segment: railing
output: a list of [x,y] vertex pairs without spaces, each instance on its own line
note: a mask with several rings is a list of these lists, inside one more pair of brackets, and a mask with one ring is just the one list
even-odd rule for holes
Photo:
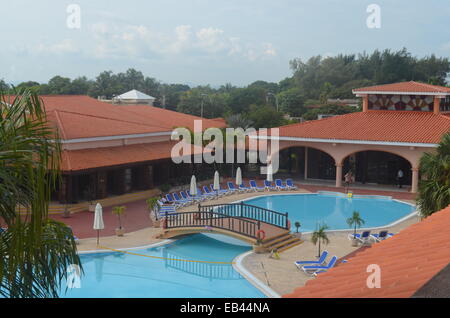
[[238,280],[243,278],[238,272],[236,272],[230,264],[215,264],[211,263],[191,262],[179,261],[186,259],[183,257],[181,257],[175,254],[163,252],[163,256],[165,257],[165,265],[166,267],[201,277],[212,279],[229,280]]
[[276,226],[280,228],[289,230],[289,226],[288,213],[282,213],[252,205],[246,204],[242,202],[240,203],[223,204],[209,205],[199,205],[198,210],[202,212],[207,212],[212,211],[218,213],[224,214],[232,217],[252,219],[252,220],[256,220]]
[[256,220],[256,221],[211,211],[206,212],[204,211],[200,211],[196,212],[187,212],[167,217],[166,225],[166,229],[187,227],[208,228],[216,228],[223,229],[249,237],[253,238],[257,238],[257,232],[261,229],[260,221]]

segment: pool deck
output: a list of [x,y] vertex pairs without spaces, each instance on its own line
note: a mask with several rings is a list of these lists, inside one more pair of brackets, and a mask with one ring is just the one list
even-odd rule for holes
[[[114,230],[117,225],[117,218],[111,214],[110,208],[104,209],[105,230],[101,232],[100,247],[96,243],[96,231],[92,230],[93,212],[81,212],[74,214],[69,218],[58,216],[52,217],[72,226],[75,234],[80,238],[78,248],[79,252],[97,250],[103,247],[118,249],[144,246],[164,241],[155,237],[162,232],[162,229],[153,227],[144,200],[127,204],[127,214],[122,222],[127,232],[124,237],[118,237],[114,234]],[[305,242],[283,252],[278,260],[269,257],[269,254],[258,254],[252,253],[243,259],[242,265],[258,279],[281,295],[292,292],[296,288],[304,285],[311,278],[296,268],[293,261],[300,260],[313,260],[317,254],[317,247],[310,242],[310,235],[304,234],[302,238]],[[253,197],[281,193],[308,193],[320,191],[331,191],[344,192],[341,188],[312,185],[302,185],[298,191],[279,191],[242,193],[223,197],[205,202],[205,204],[216,204],[227,203],[244,200]],[[347,237],[351,231],[340,231],[338,232],[329,232],[330,244],[324,247],[333,255],[342,258],[356,251],[360,247],[353,247]],[[405,202],[414,203],[414,194],[401,191],[377,191],[369,189],[350,189],[356,194],[386,195]],[[396,233],[412,224],[420,221],[419,217],[414,216],[389,228],[390,232]],[[195,206],[191,206],[179,210],[180,212],[195,211]]]

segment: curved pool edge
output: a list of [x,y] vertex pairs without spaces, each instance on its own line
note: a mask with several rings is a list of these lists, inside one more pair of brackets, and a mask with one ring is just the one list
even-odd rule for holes
[[[235,257],[232,262],[232,267],[246,280],[254,287],[260,291],[265,295],[270,298],[281,298],[281,296],[272,289],[257,278],[248,270],[245,267],[242,263],[244,258],[254,253],[251,249],[250,251],[240,254]],[[103,253],[108,253],[115,252],[120,251],[135,250],[152,248],[161,246],[166,245],[172,243],[176,241],[176,239],[166,239],[166,240],[142,246],[131,247],[123,248],[115,248],[116,251],[114,251],[107,249],[103,249],[83,251],[77,251],[78,254],[83,255]]]
[[[411,203],[396,199],[391,198],[390,200],[409,205],[417,209],[413,211],[413,212],[393,222],[386,225],[374,227],[364,228],[358,228],[358,230],[374,230],[383,229],[389,227],[394,226],[411,218],[415,216],[420,215],[416,205]],[[260,195],[255,195],[244,199],[231,202],[229,203],[238,203],[248,201],[257,198],[268,196],[294,195],[319,195],[319,191],[317,192],[303,193],[282,193],[282,192],[262,194]],[[327,230],[328,233],[335,232],[344,232],[353,231],[355,230],[350,228],[348,229],[335,229]],[[314,231],[308,231],[306,232],[300,232],[303,234],[310,234]],[[372,196],[378,196],[377,194]],[[335,192],[338,193],[340,192]],[[366,195],[369,196],[371,195]]]
[[265,284],[250,272],[243,264],[243,260],[248,256],[254,253],[253,251],[249,251],[244,253],[237,256],[233,261],[232,265],[234,269],[250,283],[259,290],[265,295],[270,298],[281,298],[281,296],[271,288]]

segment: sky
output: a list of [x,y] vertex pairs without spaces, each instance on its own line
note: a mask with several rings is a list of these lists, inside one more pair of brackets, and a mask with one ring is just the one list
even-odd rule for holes
[[[277,82],[292,75],[288,62],[296,57],[305,60],[315,55],[330,56],[387,49],[397,50],[405,47],[414,55],[420,57],[432,54],[450,58],[450,1],[442,0],[269,0],[85,0],[0,0],[1,8],[0,30],[3,42],[0,48],[0,79],[15,84],[30,80],[46,82],[55,75],[70,77],[86,76],[92,79],[104,70],[121,72],[134,68],[165,83],[180,83],[192,85],[210,85],[214,87],[227,83],[243,86],[258,80]],[[380,14],[368,9],[371,4],[377,5]]]

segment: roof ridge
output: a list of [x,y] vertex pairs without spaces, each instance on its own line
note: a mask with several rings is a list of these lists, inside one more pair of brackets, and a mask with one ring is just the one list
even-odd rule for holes
[[121,119],[113,118],[109,117],[99,116],[88,114],[71,111],[63,110],[58,109],[57,111],[72,114],[77,114],[77,115],[89,117],[103,119],[111,120],[121,122],[132,124],[140,125],[141,126],[150,127],[161,128],[170,130],[170,128],[162,126],[153,125],[149,125],[141,122],[130,121]]

